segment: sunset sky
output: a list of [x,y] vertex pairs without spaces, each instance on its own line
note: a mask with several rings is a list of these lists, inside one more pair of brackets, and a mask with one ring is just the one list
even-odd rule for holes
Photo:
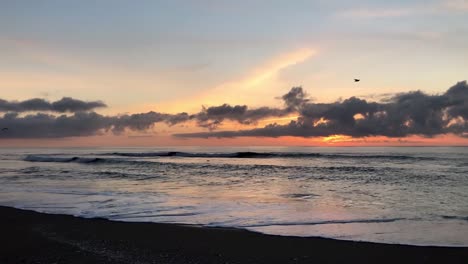
[[[200,0],[186,1],[27,1],[17,0],[0,2],[0,126],[8,129],[0,132],[0,146],[148,146],[171,145],[458,145],[468,145],[468,86],[462,82],[468,78],[468,0],[361,1],[328,0],[306,1],[253,0],[249,1]],[[358,110],[350,122],[340,117],[334,120],[335,109],[347,108],[346,100],[353,96],[366,102],[365,110]],[[248,106],[241,117],[229,113],[225,116],[210,117],[207,109],[225,104],[232,106]],[[101,103],[101,106],[63,110],[53,103],[65,98],[74,98],[73,104]],[[286,97],[293,87],[303,87],[303,102],[288,107]],[[377,127],[392,121],[394,112],[405,131],[393,132],[394,123],[383,129],[369,129],[370,123]],[[418,104],[429,109],[414,117],[410,108],[400,111],[400,107]],[[35,98],[43,99],[40,107],[29,107],[20,103]],[[151,112],[161,114],[145,116],[155,121],[140,121],[144,117],[131,115]],[[416,99],[402,96],[418,89],[422,92]],[[283,132],[297,122],[301,126],[299,130]],[[275,131],[266,133],[265,127],[276,123]],[[47,129],[41,122],[46,119],[50,122]],[[262,112],[247,112],[261,108]]]

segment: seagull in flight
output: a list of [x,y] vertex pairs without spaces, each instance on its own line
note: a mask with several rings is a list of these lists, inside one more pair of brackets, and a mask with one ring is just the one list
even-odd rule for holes
[[354,82],[359,82],[361,80],[359,79],[354,79]]

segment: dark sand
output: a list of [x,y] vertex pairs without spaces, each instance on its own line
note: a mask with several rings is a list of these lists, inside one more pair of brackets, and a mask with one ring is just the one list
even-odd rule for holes
[[63,215],[50,215],[4,207],[0,207],[1,234],[0,239],[0,263],[163,263],[468,263],[468,248],[424,247],[343,241],[319,238],[286,237],[267,235],[236,229],[204,228],[170,224],[114,222],[102,219],[86,219]]

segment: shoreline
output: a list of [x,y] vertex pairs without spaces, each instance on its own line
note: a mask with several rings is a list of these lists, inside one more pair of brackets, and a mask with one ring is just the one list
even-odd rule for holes
[[196,226],[160,223],[134,222],[120,222],[98,218],[88,219],[66,215],[41,213],[9,207],[0,206],[1,222],[0,251],[0,263],[468,263],[468,247],[453,247],[419,246],[349,241],[315,237],[297,237],[270,235],[233,228],[209,228]]

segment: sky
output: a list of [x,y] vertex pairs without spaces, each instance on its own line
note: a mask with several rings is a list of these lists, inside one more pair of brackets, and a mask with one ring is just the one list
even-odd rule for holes
[[[0,58],[0,146],[139,146],[186,145],[468,145],[466,115],[468,102],[466,81],[468,72],[468,0],[347,1],[343,0],[291,1],[270,0],[230,1],[219,0],[153,1],[59,1],[43,0],[39,1],[3,0],[0,4]],[[301,87],[301,100],[289,106],[286,97],[295,87]],[[348,110],[359,102],[361,109]],[[353,97],[363,101],[346,100]]]

